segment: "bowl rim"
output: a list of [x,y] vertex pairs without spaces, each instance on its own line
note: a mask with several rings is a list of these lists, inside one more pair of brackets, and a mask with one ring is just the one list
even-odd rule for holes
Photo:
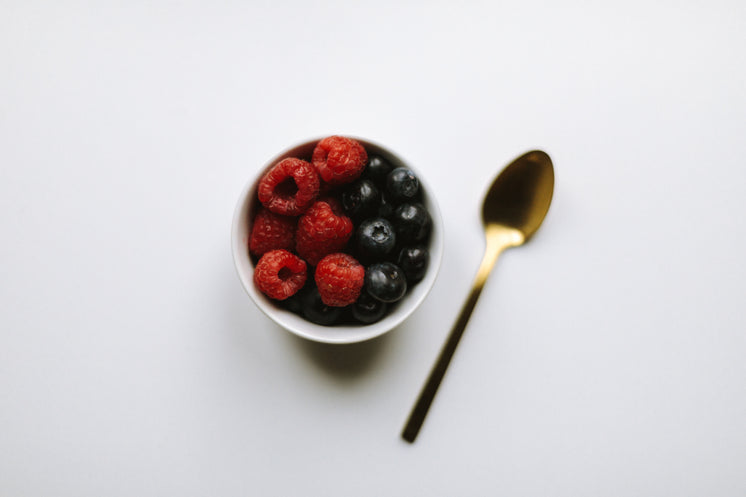
[[443,221],[440,210],[432,189],[419,170],[399,154],[369,139],[350,135],[342,135],[359,141],[370,152],[387,156],[396,164],[410,168],[416,173],[425,193],[424,200],[432,219],[432,229],[429,243],[430,259],[426,275],[392,311],[381,320],[371,324],[322,326],[311,322],[296,314],[282,308],[258,291],[253,282],[253,266],[248,249],[248,215],[256,203],[256,187],[263,174],[276,163],[301,149],[308,148],[320,141],[324,136],[301,141],[287,148],[264,163],[242,189],[233,213],[231,233],[231,246],[234,266],[242,285],[257,307],[271,320],[282,328],[300,337],[317,342],[333,344],[345,344],[361,342],[378,337],[396,328],[420,306],[432,289],[439,273],[444,251]]

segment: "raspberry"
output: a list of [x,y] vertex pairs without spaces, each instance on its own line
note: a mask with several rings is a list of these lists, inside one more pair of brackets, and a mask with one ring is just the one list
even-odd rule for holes
[[324,182],[335,185],[351,182],[361,176],[367,161],[367,153],[360,143],[352,139],[340,136],[331,136],[320,141],[313,151],[312,162]]
[[315,272],[315,280],[322,300],[325,305],[332,307],[342,307],[352,304],[358,299],[364,282],[365,272],[364,267],[352,256],[342,253],[335,253],[326,256],[319,262]]
[[325,256],[331,253],[342,251],[353,233],[353,224],[349,217],[345,216],[341,206],[337,200],[332,198],[325,198],[314,203],[299,219],[296,234],[296,252],[311,265],[315,265]]
[[257,256],[261,256],[270,250],[283,249],[290,251],[294,249],[295,243],[294,237],[296,226],[296,219],[276,214],[262,207],[256,215],[254,219],[249,242],[249,249],[251,253]]
[[255,268],[254,281],[260,291],[272,299],[283,300],[297,293],[304,285],[307,278],[306,263],[294,254],[282,249],[268,251],[260,259]]
[[295,216],[303,213],[317,197],[320,183],[317,172],[310,163],[296,158],[287,158],[274,165],[261,179],[258,186],[258,197],[261,203],[272,212],[283,215]]

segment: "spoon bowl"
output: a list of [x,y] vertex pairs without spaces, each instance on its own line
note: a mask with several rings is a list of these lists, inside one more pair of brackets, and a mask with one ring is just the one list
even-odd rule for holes
[[539,228],[549,209],[553,193],[554,179],[554,173],[551,160],[547,154],[541,151],[531,151],[516,159],[503,170],[493,182],[485,197],[482,210],[482,217],[484,225],[497,224],[516,229],[522,232],[526,240],[532,236]]
[[538,230],[547,214],[553,194],[554,182],[554,172],[551,158],[543,151],[531,151],[519,157],[503,169],[491,185],[484,199],[482,213],[486,239],[486,250],[468,297],[413,408],[402,434],[403,439],[411,443],[415,440],[443,377],[451,360],[484,285],[500,253],[508,248],[522,245]]

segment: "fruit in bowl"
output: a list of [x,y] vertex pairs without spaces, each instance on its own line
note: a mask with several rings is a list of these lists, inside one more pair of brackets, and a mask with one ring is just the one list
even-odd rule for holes
[[232,243],[234,261],[243,286],[262,311],[281,326],[305,338],[328,343],[350,343],[375,337],[399,325],[423,300],[435,281],[442,254],[442,223],[436,202],[419,173],[389,150],[366,140],[342,136],[331,136],[292,147],[269,162],[257,178],[248,184],[239,200],[233,222]]

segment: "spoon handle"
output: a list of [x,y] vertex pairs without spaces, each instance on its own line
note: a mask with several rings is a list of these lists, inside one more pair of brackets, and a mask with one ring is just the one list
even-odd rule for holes
[[454,325],[427,380],[420,393],[402,433],[402,438],[410,443],[414,442],[423,423],[432,402],[461,338],[488,276],[501,252],[511,246],[519,245],[523,240],[523,235],[516,230],[497,225],[489,225],[486,231],[486,250],[468,296]]

